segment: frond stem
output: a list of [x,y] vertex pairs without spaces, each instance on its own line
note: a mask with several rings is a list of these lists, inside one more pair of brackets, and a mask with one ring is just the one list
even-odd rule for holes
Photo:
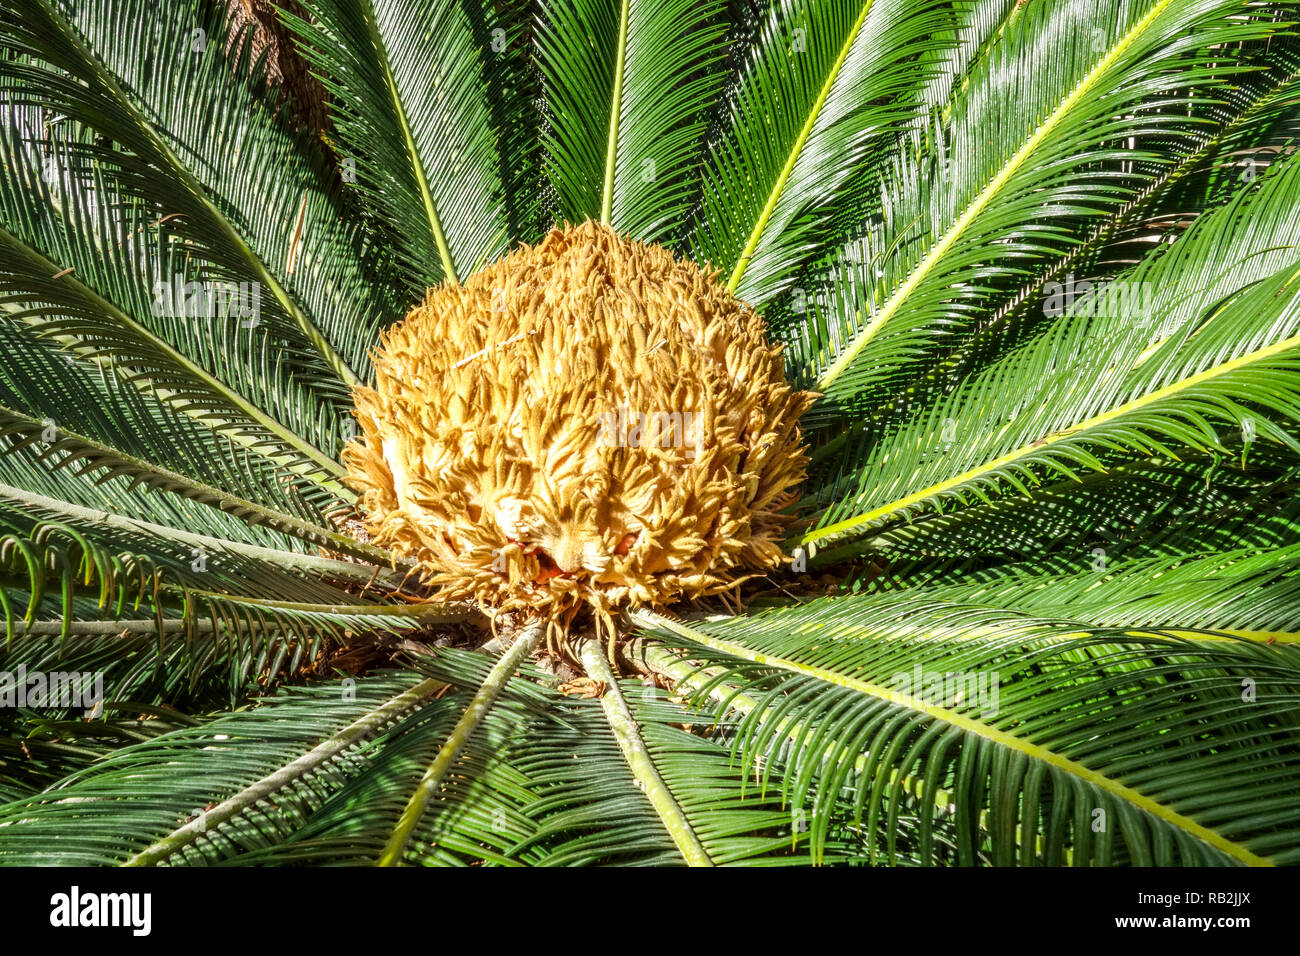
[[262,799],[301,779],[359,742],[370,737],[438,692],[444,683],[433,679],[426,679],[374,709],[285,766],[252,784],[130,858],[122,865],[132,867],[153,865],[162,862],[202,836],[208,829],[216,827],[246,810]]
[[505,654],[494,665],[418,784],[376,865],[386,867],[400,865],[406,849],[430,799],[439,791],[446,776],[509,681],[536,645],[543,631],[543,624],[535,623],[527,626],[521,631]]
[[[212,555],[230,553],[289,569],[369,584],[376,569],[372,566],[300,553],[291,552],[208,536],[142,520],[83,507],[0,483],[0,498],[20,506],[29,511],[50,513],[65,519],[135,535],[143,533],[149,537],[199,548]],[[386,585],[398,586],[403,577],[385,571],[376,577]]]
[[[251,526],[264,525],[296,538],[384,565],[392,563],[392,555],[384,549],[358,541],[346,535],[240,497],[125,453],[63,428],[57,428],[57,436],[45,455],[61,450],[76,460],[88,458],[83,452],[90,450],[95,456],[86,466],[91,470],[103,468],[135,478],[147,474],[148,480],[140,480],[149,489],[160,488],[179,497],[199,502],[228,514],[234,514]],[[5,418],[17,423],[29,434],[39,434],[45,426],[31,417],[0,405],[0,432],[11,433],[18,430],[3,427]]]
[[656,768],[654,761],[639,732],[635,718],[622,694],[604,651],[596,640],[587,640],[582,645],[581,658],[589,676],[603,683],[605,688],[601,701],[607,720],[638,786],[647,797],[683,857],[690,866],[710,866],[714,865],[692,826]]
[[1271,862],[1250,852],[1244,846],[1099,772],[1047,748],[981,721],[890,687],[846,676],[829,669],[755,651],[743,645],[713,637],[674,620],[646,611],[633,613],[633,621],[673,632],[696,644],[724,654],[854,691],[927,716],[1043,763],[1127,802],[1244,864],[1256,866],[1272,866]]
[[612,94],[601,212],[601,223],[608,226],[612,215],[618,142],[624,79],[630,0],[621,0],[617,55],[612,83]]

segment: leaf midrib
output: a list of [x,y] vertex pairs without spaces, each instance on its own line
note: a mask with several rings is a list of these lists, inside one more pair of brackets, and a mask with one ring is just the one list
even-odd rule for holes
[[303,572],[321,574],[361,583],[377,580],[399,586],[404,577],[367,565],[302,553],[285,551],[206,535],[123,515],[88,508],[5,484],[0,484],[0,498],[30,509],[58,514],[69,520],[135,534],[143,533],[161,540],[168,540],[200,548],[210,555],[219,555],[225,552],[280,567]]
[[690,822],[655,765],[654,761],[637,727],[637,722],[619,688],[617,678],[597,640],[589,639],[582,646],[581,657],[588,674],[605,685],[600,701],[607,721],[628,767],[641,791],[654,809],[662,825],[689,866],[706,867],[715,865]]
[[896,689],[841,675],[830,670],[780,657],[761,654],[742,645],[712,637],[668,618],[654,615],[654,623],[705,647],[758,664],[801,675],[861,693],[931,717],[1047,765],[1097,787],[1206,843],[1235,860],[1254,866],[1273,866],[1272,862],[1255,854],[1224,836],[1103,774],[1047,748],[949,709],[932,705],[920,698],[900,693]]
[[506,686],[538,641],[542,630],[540,622],[525,626],[510,647],[493,666],[418,783],[377,861],[377,867],[399,866],[429,802],[442,786],[443,782]]
[[601,223],[609,226],[612,215],[623,90],[630,4],[630,0],[622,0],[620,7],[620,16],[615,65],[612,81],[611,105],[601,209]]
[[821,88],[776,180],[735,265],[727,284],[727,291],[734,294],[759,244],[810,135],[833,86],[875,0],[867,0],[849,33]]
[[893,515],[934,496],[948,492],[1055,444],[1068,440],[1078,441],[1086,437],[1086,432],[1139,409],[1255,362],[1262,361],[1294,348],[1300,348],[1300,335],[1288,338],[1167,385],[1093,417],[1066,427],[1032,444],[1023,446],[960,474],[854,517],[805,533],[798,541],[805,544],[840,535],[862,526]]
[[436,245],[446,281],[454,285],[460,281],[420,154],[417,147],[406,110],[391,67],[386,45],[378,27],[373,2],[366,2],[363,14],[368,33],[403,139],[403,143],[408,156],[411,170],[415,178],[428,223]]
[[151,142],[173,173],[208,213],[211,221],[225,236],[302,332],[331,370],[350,388],[361,386],[361,380],[334,349],[322,332],[303,314],[286,291],[209,196],[207,191],[182,162],[154,126],[125,93],[112,74],[83,41],[78,32],[45,0],[37,0],[65,38],[76,50],[82,61],[90,67],[113,98]]
[[909,295],[921,284],[1036,150],[1119,58],[1132,47],[1173,0],[1160,1],[1105,55],[1034,132],[998,172],[986,187],[971,203],[874,317],[866,324],[840,356],[817,381],[815,390],[824,393],[828,391],[881,329],[903,306]]

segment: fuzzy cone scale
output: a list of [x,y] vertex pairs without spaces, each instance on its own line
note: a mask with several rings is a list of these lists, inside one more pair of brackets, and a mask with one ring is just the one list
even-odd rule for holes
[[413,561],[445,600],[473,599],[488,610],[530,610],[564,633],[585,607],[613,634],[610,611],[623,606],[660,606],[733,588],[750,571],[774,568],[786,559],[778,545],[789,519],[783,514],[808,463],[797,422],[814,397],[787,384],[779,347],[769,345],[761,317],[727,292],[714,275],[658,246],[630,241],[599,224],[553,230],[539,245],[522,248],[458,285],[442,285],[384,335],[374,361],[376,387],[357,389],[355,413],[362,433],[343,453],[351,484],[361,493],[368,531],[376,542]]

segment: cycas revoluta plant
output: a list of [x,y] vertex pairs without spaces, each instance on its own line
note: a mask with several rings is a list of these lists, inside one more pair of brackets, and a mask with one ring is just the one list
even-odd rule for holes
[[[1287,864],[1300,857],[1300,154],[1300,3],[1232,0],[539,0],[312,0],[283,9],[271,44],[203,0],[0,0],[0,554],[6,634],[0,665],[0,859],[10,863],[832,864]],[[254,48],[318,75],[325,105],[294,102]],[[103,676],[93,696],[60,693],[66,674]]]

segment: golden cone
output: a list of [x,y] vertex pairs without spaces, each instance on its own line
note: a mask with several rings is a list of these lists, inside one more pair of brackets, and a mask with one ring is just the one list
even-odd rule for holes
[[748,571],[773,568],[786,560],[778,545],[789,519],[783,514],[807,465],[797,421],[815,396],[793,390],[785,379],[779,348],[768,344],[762,318],[729,294],[713,275],[657,246],[627,240],[605,226],[591,222],[551,232],[537,247],[523,247],[460,284],[440,287],[383,337],[375,359],[375,387],[357,389],[356,412],[362,435],[343,452],[351,484],[361,492],[367,528],[375,542],[417,562],[426,582],[440,587],[442,600],[474,599],[488,611],[531,610],[549,620],[548,641],[556,650],[578,612],[589,607],[613,640],[612,610],[627,606],[661,606],[735,587]]

